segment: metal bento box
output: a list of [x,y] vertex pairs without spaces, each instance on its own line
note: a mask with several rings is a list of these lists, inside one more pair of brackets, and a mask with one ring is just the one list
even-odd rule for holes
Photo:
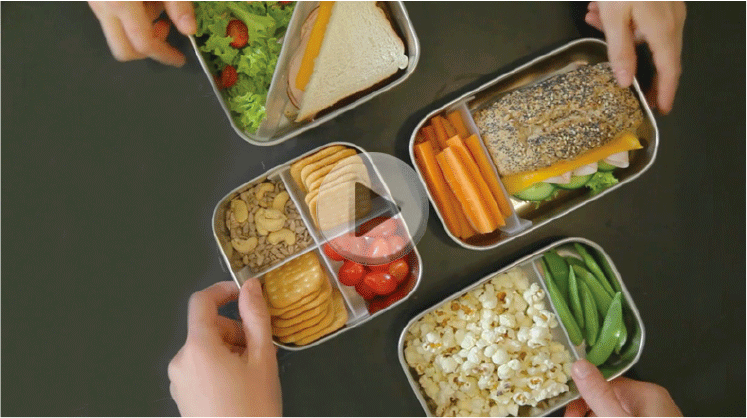
[[[291,172],[291,164],[318,152],[334,147],[355,151],[355,156],[360,156],[373,183],[381,183],[378,190],[388,191],[375,165],[360,147],[350,143],[334,142],[315,149],[283,165],[274,168],[229,192],[216,206],[213,213],[213,232],[221,257],[235,282],[240,286],[248,279],[259,278],[264,283],[267,274],[282,268],[300,257],[313,252],[333,293],[342,296],[348,319],[341,328],[309,344],[298,345],[274,339],[275,344],[288,350],[300,350],[317,345],[358,325],[397,305],[412,294],[419,284],[422,274],[422,259],[411,240],[411,250],[404,249],[397,257],[404,257],[409,267],[409,272],[391,295],[366,300],[351,286],[343,285],[338,279],[338,273],[344,261],[334,260],[324,249],[325,244],[345,234],[351,234],[353,229],[374,218],[385,216],[401,220],[401,213],[391,211],[391,206],[373,204],[366,216],[358,219],[354,225],[343,225],[332,230],[334,235],[327,234],[327,230],[322,231],[313,220],[309,206],[306,199],[309,194],[299,187]],[[282,228],[291,230],[295,238],[291,244],[282,241],[283,236],[271,242],[269,230],[278,230],[278,225],[263,232],[266,238],[254,239],[251,244],[246,242],[258,236],[260,220],[264,224],[268,212],[266,208],[280,208],[284,218]],[[249,238],[240,238],[235,243],[230,230],[236,227],[248,232]],[[407,226],[402,222],[403,234],[411,239]],[[249,250],[242,249],[243,245],[253,245]],[[241,217],[240,222],[236,222],[236,217]],[[238,206],[240,210],[235,211],[234,206]],[[260,249],[265,253],[257,254]],[[248,199],[252,204],[245,204]]]
[[[469,293],[484,286],[502,274],[519,269],[528,279],[528,287],[536,283],[546,296],[548,289],[542,274],[542,256],[551,250],[563,257],[572,257],[581,261],[581,257],[573,245],[581,244],[604,260],[616,287],[619,287],[626,316],[626,326],[630,327],[625,345],[614,365],[605,364],[599,368],[608,380],[619,377],[637,363],[642,351],[645,339],[645,330],[639,312],[634,303],[617,270],[607,254],[600,246],[584,238],[573,237],[560,240],[509,265],[483,278],[472,285],[449,296],[410,320],[401,334],[398,345],[398,354],[401,364],[414,393],[428,416],[437,416],[434,410],[435,402],[426,395],[420,383],[421,373],[407,361],[406,348],[408,341],[413,344],[415,339],[408,339],[411,333],[423,333],[415,328],[422,327],[421,320],[427,315],[431,315],[439,309],[455,309],[453,303]],[[538,416],[550,414],[577,398],[579,394],[568,373],[567,391],[551,398],[541,401],[535,407],[526,406],[518,407],[518,416]],[[572,356],[571,361],[586,357],[586,341],[576,346],[572,343],[565,325],[559,318],[557,309],[548,295],[543,299],[550,305],[559,325],[551,329],[552,340],[560,343]],[[436,324],[432,332],[441,335],[448,326]],[[519,339],[518,335],[510,339]],[[465,308],[457,306],[457,310]],[[490,375],[488,371],[482,375]]]
[[489,161],[485,163],[488,171],[497,178],[500,189],[507,198],[510,214],[505,219],[506,225],[488,234],[479,234],[467,239],[458,238],[447,226],[445,217],[438,205],[430,188],[426,187],[431,202],[448,235],[461,246],[475,250],[486,250],[495,248],[515,238],[526,234],[590,202],[610,193],[640,176],[653,164],[658,150],[659,136],[656,122],[637,81],[634,80],[631,90],[640,107],[644,119],[635,132],[644,148],[630,151],[629,167],[615,169],[615,175],[620,182],[594,195],[584,188],[563,191],[551,199],[540,202],[521,200],[507,194],[493,160],[488,153],[474,118],[475,113],[494,103],[507,94],[587,64],[591,65],[608,61],[606,43],[596,39],[588,38],[573,41],[553,51],[536,58],[432,111],[418,124],[412,134],[409,146],[410,157],[421,181],[428,187],[423,171],[417,162],[415,153],[416,139],[423,127],[439,114],[458,113],[464,121],[465,129],[480,140],[477,146]]
[[285,110],[291,101],[288,95],[288,73],[294,54],[301,44],[301,28],[308,17],[320,2],[314,1],[297,2],[286,32],[282,39],[282,47],[266,99],[267,115],[258,130],[254,133],[247,132],[237,125],[229,107],[226,96],[221,91],[207,61],[210,55],[200,50],[194,35],[190,37],[191,44],[219,102],[236,133],[248,143],[259,146],[272,146],[285,141],[332,119],[393,88],[406,80],[414,71],[420,57],[420,45],[406,9],[402,1],[393,1],[377,2],[378,6],[385,12],[394,30],[403,42],[408,60],[407,66],[381,82],[370,88],[346,98],[324,111],[315,119],[296,122],[286,117]]

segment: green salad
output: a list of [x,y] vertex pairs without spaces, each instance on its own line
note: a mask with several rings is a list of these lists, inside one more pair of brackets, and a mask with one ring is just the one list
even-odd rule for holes
[[282,45],[280,38],[284,36],[294,8],[293,2],[260,1],[256,2],[193,2],[197,24],[196,41],[201,52],[209,53],[207,64],[226,100],[236,123],[247,132],[255,133],[266,114],[265,105],[268,92]]

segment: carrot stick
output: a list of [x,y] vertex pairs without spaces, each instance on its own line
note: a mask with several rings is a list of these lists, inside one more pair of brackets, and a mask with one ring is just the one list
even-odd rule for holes
[[468,177],[467,172],[453,148],[447,148],[436,156],[438,162],[451,189],[454,193],[466,214],[468,219],[475,230],[480,233],[490,233],[498,227],[479,198],[479,193]]
[[425,136],[422,130],[418,132],[415,137],[415,143],[418,144],[422,142],[425,142],[426,140]]
[[434,151],[430,141],[427,141],[422,143],[415,145],[414,151],[416,160],[425,179],[427,185],[433,196],[440,213],[444,219],[445,225],[453,234],[461,237],[462,233],[456,212],[456,208],[453,205],[448,194],[448,186],[445,181],[441,170],[436,161]]
[[443,124],[444,118],[438,115],[431,119],[431,123],[435,130],[437,142],[434,143],[438,145],[439,149],[445,149],[447,146],[446,142],[448,138],[445,128]]
[[447,141],[449,148],[453,148],[457,155],[461,160],[467,170],[467,174],[477,188],[481,202],[485,205],[488,210],[490,215],[496,220],[499,226],[504,226],[505,222],[498,205],[487,183],[480,172],[479,168],[461,139],[456,135]]
[[457,131],[457,133],[462,139],[466,138],[470,135],[463,122],[460,112],[457,110],[448,114],[447,118],[451,123]]
[[476,162],[483,177],[486,181],[498,205],[503,216],[507,217],[511,216],[512,210],[512,206],[504,193],[494,169],[490,163],[486,154],[479,141],[479,138],[475,135],[471,135],[464,140],[464,142]]
[[433,126],[432,125],[428,125],[421,129],[425,137],[427,142],[429,142],[434,151],[440,151],[440,148],[438,146],[435,130]]
[[448,119],[444,118],[442,118],[443,124],[446,131],[447,137],[450,138],[454,136],[458,135],[457,131]]

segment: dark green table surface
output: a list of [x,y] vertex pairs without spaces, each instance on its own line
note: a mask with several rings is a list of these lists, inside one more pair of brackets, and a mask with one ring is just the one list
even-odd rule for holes
[[[416,72],[401,86],[293,140],[267,149],[248,145],[233,132],[185,38],[174,37],[178,47],[188,55],[188,64],[180,70],[145,61],[120,63],[112,59],[97,22],[85,3],[2,3],[2,415],[174,415],[179,412],[170,397],[166,366],[186,337],[186,305],[189,294],[230,276],[221,269],[210,225],[213,207],[228,190],[299,154],[333,140],[353,141],[371,151],[389,152],[408,162],[407,143],[416,123],[430,110],[531,58],[589,33],[575,13],[579,6],[566,3],[418,3],[406,5],[423,50]],[[406,303],[322,345],[299,353],[279,353],[286,415],[423,415],[399,364],[395,347],[401,330],[412,316],[479,278],[561,237],[581,236],[599,243],[614,259],[643,317],[647,333],[643,355],[629,375],[666,386],[686,415],[745,415],[745,4],[690,3],[683,50],[683,73],[673,113],[658,118],[661,146],[654,166],[635,182],[495,251],[467,251],[449,240],[433,211],[420,248],[425,267],[421,286]]]

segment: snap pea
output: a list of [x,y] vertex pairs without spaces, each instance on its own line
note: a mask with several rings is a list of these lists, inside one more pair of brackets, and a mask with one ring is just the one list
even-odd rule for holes
[[611,266],[607,258],[604,254],[597,250],[595,253],[597,257],[595,258],[600,262],[598,262],[607,278],[616,292],[621,292],[622,290],[620,285],[618,279],[613,271]]
[[590,272],[583,267],[574,265],[572,267],[577,277],[577,278],[585,282],[594,297],[598,311],[603,318],[606,315],[610,305],[612,298]]
[[584,315],[581,303],[580,297],[580,293],[575,273],[570,269],[569,278],[569,294],[568,298],[569,302],[569,305],[579,327],[583,330],[585,326],[584,323]]
[[620,335],[618,339],[617,343],[615,346],[614,352],[619,355],[623,347],[627,341],[628,336],[627,329],[625,321],[623,316],[623,318]]
[[591,271],[608,293],[612,296],[615,292],[607,280],[604,274],[594,259],[584,247],[584,246],[579,243],[575,243],[574,246],[579,254],[580,254],[589,271]]
[[558,255],[556,251],[549,251],[543,255],[543,259],[546,264],[549,271],[558,287],[564,295],[568,295],[568,280],[570,268],[564,259]]
[[578,281],[579,288],[582,302],[585,320],[585,332],[587,344],[592,346],[596,344],[599,331],[599,317],[594,299],[592,294],[585,282],[581,281]]
[[572,267],[574,265],[580,266],[585,268],[585,265],[583,261],[575,257],[569,256],[565,257],[565,261]]
[[559,317],[566,329],[569,337],[573,345],[579,345],[583,340],[583,336],[579,327],[570,311],[568,306],[565,301],[563,296],[548,271],[545,268],[544,273],[548,291],[551,300],[557,311]]
[[624,349],[620,354],[620,361],[625,361],[633,359],[637,355],[639,350],[642,337],[642,331],[640,326],[635,326],[632,337],[629,340],[626,347]]
[[602,326],[597,343],[587,353],[586,359],[593,364],[598,366],[602,364],[609,358],[612,353],[620,335],[620,329],[624,326],[622,316],[621,293],[617,292],[610,305]]

